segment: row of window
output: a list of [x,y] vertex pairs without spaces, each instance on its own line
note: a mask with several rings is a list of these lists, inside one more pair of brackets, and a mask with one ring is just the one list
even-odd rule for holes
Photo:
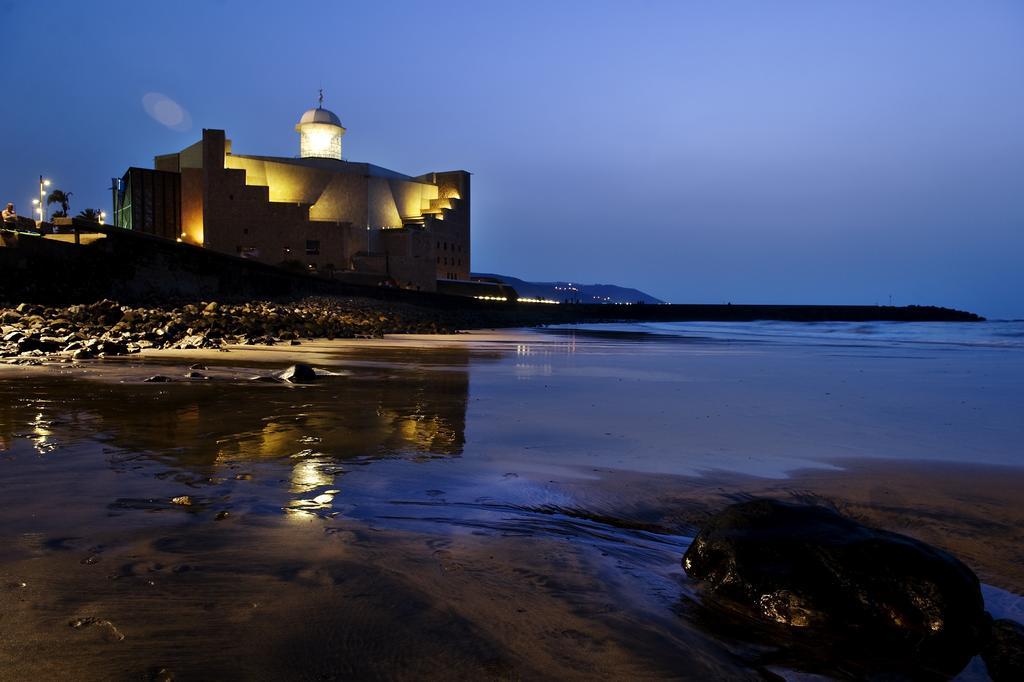
[[[306,240],[305,254],[308,256],[316,256],[320,255],[320,240]],[[461,257],[457,258],[453,256],[452,258],[437,256],[437,264],[452,265],[461,266]],[[258,254],[257,250],[251,247],[246,247],[238,246],[237,249],[240,254],[252,255],[254,252]],[[284,247],[284,253],[287,255],[291,253],[290,247]],[[452,250],[455,251],[457,246],[452,245]],[[457,249],[461,253],[461,245]],[[447,243],[443,243],[447,247]],[[438,242],[439,246],[442,243]]]
[[[255,247],[238,245],[235,250],[240,256],[248,258],[257,258],[259,255],[259,250]],[[307,256],[315,256],[320,255],[320,240],[307,240],[305,252]],[[283,255],[289,256],[292,250],[286,246],[283,249]]]
[[436,249],[440,251],[441,250],[448,251],[450,246],[450,251],[461,253],[463,250],[461,245],[452,244],[450,245],[446,242],[437,241],[436,245]]

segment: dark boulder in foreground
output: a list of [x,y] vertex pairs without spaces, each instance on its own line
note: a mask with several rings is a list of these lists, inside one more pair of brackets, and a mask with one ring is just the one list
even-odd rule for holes
[[982,651],[982,655],[991,678],[996,682],[1018,682],[1024,679],[1024,626],[1014,621],[1004,619],[1000,619],[993,622],[991,639]]
[[291,366],[279,374],[278,377],[283,380],[292,383],[311,383],[317,381],[317,376],[315,370],[311,367],[307,365],[299,363]]
[[948,677],[960,672],[988,639],[991,620],[985,611],[979,581],[972,571],[953,556],[909,537],[867,527],[823,507],[789,504],[772,500],[756,500],[730,506],[709,520],[684,555],[683,566],[690,577],[706,581],[715,604],[774,625],[791,637],[821,651],[823,656],[843,659],[840,668],[861,670],[855,676],[873,672],[906,674],[913,678]]

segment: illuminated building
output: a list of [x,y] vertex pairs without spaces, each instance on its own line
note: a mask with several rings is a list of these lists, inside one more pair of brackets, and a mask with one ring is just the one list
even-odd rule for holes
[[155,157],[155,169],[132,168],[116,183],[114,219],[116,225],[242,257],[364,283],[390,283],[406,288],[436,291],[438,280],[468,280],[470,271],[470,174],[464,171],[432,172],[413,177],[368,163],[346,161],[342,157],[342,137],[346,132],[339,118],[320,104],[304,113],[295,127],[300,139],[300,156],[293,158],[233,153],[231,142],[222,130],[204,129],[201,140],[177,153]]

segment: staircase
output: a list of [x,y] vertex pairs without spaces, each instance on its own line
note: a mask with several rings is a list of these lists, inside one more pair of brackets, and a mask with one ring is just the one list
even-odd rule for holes
[[422,203],[420,215],[416,216],[403,217],[403,227],[416,227],[421,228],[425,227],[428,218],[436,220],[444,220],[445,211],[454,209],[459,200],[454,198],[439,198],[426,200]]

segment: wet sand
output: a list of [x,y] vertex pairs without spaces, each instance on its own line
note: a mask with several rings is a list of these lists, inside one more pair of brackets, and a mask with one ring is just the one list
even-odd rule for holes
[[[0,678],[151,679],[622,679],[626,678],[759,679],[769,674],[756,647],[723,638],[690,615],[698,594],[678,563],[691,537],[706,515],[737,499],[761,495],[826,503],[867,523],[905,533],[954,552],[980,575],[994,614],[1022,619],[1024,587],[1024,474],[1019,450],[1020,368],[1016,357],[975,351],[777,346],[704,340],[513,332],[202,352],[161,353],[70,366],[0,367],[0,543]],[[326,371],[317,385],[299,386],[250,382],[299,359]],[[204,361],[208,380],[184,380],[188,365]],[[182,379],[168,384],[141,383],[157,372]],[[985,679],[975,661],[964,679]]]

